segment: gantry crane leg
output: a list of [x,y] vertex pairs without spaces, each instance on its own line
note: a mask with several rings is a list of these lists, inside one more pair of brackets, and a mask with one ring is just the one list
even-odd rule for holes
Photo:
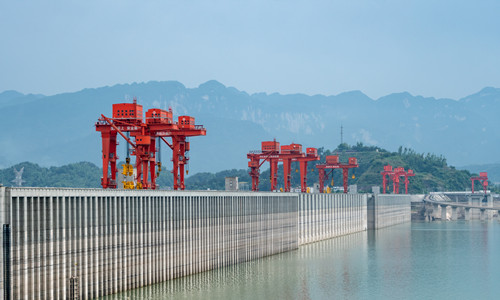
[[185,165],[187,162],[187,158],[185,157],[186,147],[185,137],[181,136],[179,137],[172,137],[173,155],[172,161],[173,161],[174,188],[174,190],[180,189],[183,190],[185,189],[184,176]]
[[179,187],[179,182],[178,184],[179,178],[179,157],[180,147],[179,143],[176,138],[172,137],[173,154],[172,158],[173,166],[172,174],[173,172],[173,187],[176,191]]
[[117,147],[117,133],[115,132],[110,132],[110,144],[109,159],[110,163],[111,179],[110,185],[112,188],[116,188],[116,180],[117,170],[116,166],[117,160],[118,158],[116,153]]
[[307,161],[299,161],[300,167],[301,186],[301,192],[304,193],[307,191]]
[[111,132],[109,128],[108,130],[101,131],[102,145],[103,172],[103,174],[101,181],[103,188],[116,188],[116,162],[117,158],[116,153],[116,148],[117,144],[116,137],[116,132]]
[[284,191],[286,192],[290,192],[291,180],[291,159],[285,158],[287,159],[283,159],[283,163],[284,181]]
[[252,191],[258,191],[259,189],[259,175],[260,171],[258,167],[252,167],[250,173],[250,175],[252,179]]
[[278,164],[278,160],[276,159],[270,159],[270,177],[271,191],[275,191],[277,187],[277,180]]
[[184,178],[185,174],[185,167],[187,163],[186,152],[186,144],[185,137],[181,137],[180,146],[180,154],[179,161],[180,167],[179,165],[180,173],[180,189],[183,190],[185,189],[185,182]]
[[324,191],[324,187],[325,173],[325,169],[321,168],[318,169],[319,179],[319,187],[320,191],[318,192],[323,193]]
[[344,193],[347,193],[348,187],[348,173],[349,169],[347,168],[342,168],[343,170],[343,183]]
[[103,166],[102,164],[103,171],[103,175],[101,179],[101,183],[104,189],[109,187],[108,177],[109,171],[109,164],[110,142],[110,134],[109,130],[103,131],[105,130],[101,131],[102,145],[102,156]]
[[151,184],[150,188],[152,189],[156,189],[156,142],[156,138],[152,138],[151,141],[149,148],[150,157],[149,158],[149,168],[151,180]]

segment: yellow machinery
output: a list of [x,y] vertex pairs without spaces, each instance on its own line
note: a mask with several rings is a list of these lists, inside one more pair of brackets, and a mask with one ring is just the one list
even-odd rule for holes
[[[124,175],[126,177],[133,176],[134,167],[130,164],[130,158],[127,157],[126,159],[126,163],[121,165],[123,169],[122,171],[122,175]],[[134,183],[133,181],[129,181],[125,180],[123,181],[122,181],[124,190],[125,189],[134,189],[136,188]]]

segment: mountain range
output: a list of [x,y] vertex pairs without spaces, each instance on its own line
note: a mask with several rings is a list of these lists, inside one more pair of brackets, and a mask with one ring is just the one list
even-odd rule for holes
[[[500,89],[489,87],[461,99],[438,99],[412,95],[406,92],[391,94],[374,100],[358,90],[330,96],[323,95],[247,93],[212,80],[191,89],[176,81],[121,84],[48,96],[6,91],[0,94],[0,125],[3,129],[0,138],[0,167],[4,168],[27,160],[45,166],[58,166],[85,160],[100,165],[101,157],[100,136],[93,126],[101,114],[111,117],[112,103],[131,102],[134,96],[145,110],[154,107],[165,109],[172,108],[175,116],[190,115],[207,128],[207,136],[191,138],[190,173],[203,172],[214,172],[227,169],[245,169],[247,164],[246,154],[251,150],[260,149],[260,141],[275,139],[284,144],[295,142],[307,147],[322,147],[333,150],[341,141],[341,125],[343,129],[343,142],[354,144],[361,142],[366,145],[380,146],[394,152],[401,146],[413,149],[418,152],[431,153],[445,156],[450,164],[459,166],[498,163],[499,159],[496,150],[500,145],[500,120],[497,115],[500,111]],[[165,164],[171,168],[167,162],[171,157],[165,146],[161,153]],[[123,159],[125,155],[124,141],[120,141],[118,156]]]

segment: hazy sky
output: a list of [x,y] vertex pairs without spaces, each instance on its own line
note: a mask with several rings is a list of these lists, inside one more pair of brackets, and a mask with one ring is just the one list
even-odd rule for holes
[[91,87],[155,80],[178,80],[190,88],[212,79],[248,92],[269,92],[319,94],[336,94],[351,90],[361,90],[373,99],[393,92],[405,91],[424,96],[459,98],[475,92],[486,86],[500,87],[500,1],[425,1],[380,0],[322,1],[238,1],[179,0],[175,1],[105,1],[17,1],[0,0],[0,91],[13,89],[26,93],[42,93],[48,95]]

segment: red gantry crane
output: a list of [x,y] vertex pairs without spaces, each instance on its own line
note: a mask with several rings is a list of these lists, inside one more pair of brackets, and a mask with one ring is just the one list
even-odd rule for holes
[[260,171],[260,167],[268,160],[270,164],[270,174],[271,192],[277,189],[277,181],[278,163],[283,161],[284,185],[284,191],[289,192],[291,188],[291,163],[295,161],[299,162],[300,167],[301,185],[301,192],[307,192],[307,163],[310,161],[319,160],[316,148],[307,148],[305,153],[302,152],[302,145],[299,144],[281,145],[275,140],[262,142],[262,151],[253,151],[247,154],[247,158],[249,159],[248,165],[250,169],[249,173],[252,178],[252,191],[258,191]]
[[277,185],[277,180],[276,176],[278,165],[280,150],[280,144],[276,140],[272,141],[265,141],[261,143],[261,151],[252,151],[246,155],[249,160],[248,165],[250,169],[249,173],[252,179],[252,191],[259,191],[259,186],[260,168],[266,161],[270,161],[271,177],[270,179],[271,183],[271,190],[275,189]]
[[[348,175],[349,169],[359,167],[357,162],[357,158],[351,156],[348,160],[348,164],[344,164],[340,163],[338,155],[331,155],[326,157],[326,164],[321,164],[315,165],[319,173],[319,177],[320,193],[323,193],[325,180],[327,180],[331,173],[333,179],[333,169],[342,169],[344,193],[347,193],[348,185]],[[326,169],[332,169],[327,174]]]
[[300,173],[301,183],[301,192],[303,193],[307,192],[307,170],[308,170],[307,166],[309,161],[316,161],[320,160],[320,157],[317,152],[317,148],[306,148],[306,155],[302,157],[300,157],[295,160],[299,162]]
[[382,176],[383,194],[387,193],[386,192],[387,184],[387,176],[392,180],[393,180],[394,174],[393,168],[391,165],[387,165],[385,166],[384,167],[384,171],[381,172]]
[[[148,126],[151,136],[155,138],[157,137],[166,143],[173,152],[172,160],[173,164],[172,174],[173,172],[174,190],[180,189],[185,190],[184,178],[185,170],[189,160],[187,153],[190,149],[190,144],[187,140],[187,138],[195,136],[206,135],[206,129],[201,125],[195,125],[195,118],[188,116],[178,116],[178,122],[172,122],[172,112],[168,111],[156,110],[160,113],[166,113],[167,116],[163,122],[153,119],[157,122],[150,122]],[[165,139],[169,137],[171,138],[171,144]]]
[[415,176],[414,171],[410,169],[405,173],[404,177],[405,175],[405,194],[409,194],[408,193],[409,177],[411,177]]
[[393,167],[389,165],[384,166],[384,171],[381,172],[382,176],[383,193],[386,194],[387,180],[387,176],[392,180],[393,184],[393,194],[399,194],[400,177],[405,176],[404,184],[405,182],[405,193],[408,194],[409,177],[415,176],[414,172],[410,169],[406,172],[403,167],[398,167],[393,170]]
[[[116,138],[119,133],[133,149],[132,153],[136,158],[136,189],[156,189],[156,168],[161,171],[161,163],[156,163],[156,154],[158,150],[156,143],[157,138],[163,140],[173,151],[173,157],[174,189],[184,189],[184,168],[188,161],[186,153],[189,149],[189,143],[185,139],[191,136],[206,135],[206,129],[199,125],[195,125],[194,118],[187,116],[178,116],[178,122],[173,122],[173,114],[171,110],[151,109],[146,112],[146,122],[143,122],[143,109],[134,98],[133,103],[127,103],[113,104],[113,118],[102,115],[96,124],[96,131],[101,132],[102,142],[103,175],[101,182],[103,188],[117,188],[116,175],[117,170],[116,165],[117,158],[116,150],[118,143]],[[168,142],[165,138],[172,138],[172,143]],[[127,157],[127,166],[130,161]]]
[[405,176],[406,173],[403,167],[398,167],[394,169],[393,182],[393,190],[394,194],[399,194],[400,178],[401,176]]
[[487,172],[480,172],[479,176],[475,177],[471,177],[472,191],[473,194],[474,192],[474,184],[476,180],[480,182],[483,187],[484,192],[486,195],[487,191],[488,181],[488,177]]
[[[302,145],[293,143],[289,145],[285,145],[281,146],[281,152],[279,156],[280,160],[283,162],[284,184],[284,191],[289,192],[291,188],[291,163],[295,161],[299,162],[301,188],[301,192],[307,192],[307,163],[310,161],[315,161],[321,159],[317,154],[317,148],[306,148],[306,153],[302,153]],[[277,173],[277,168],[275,170]]]

